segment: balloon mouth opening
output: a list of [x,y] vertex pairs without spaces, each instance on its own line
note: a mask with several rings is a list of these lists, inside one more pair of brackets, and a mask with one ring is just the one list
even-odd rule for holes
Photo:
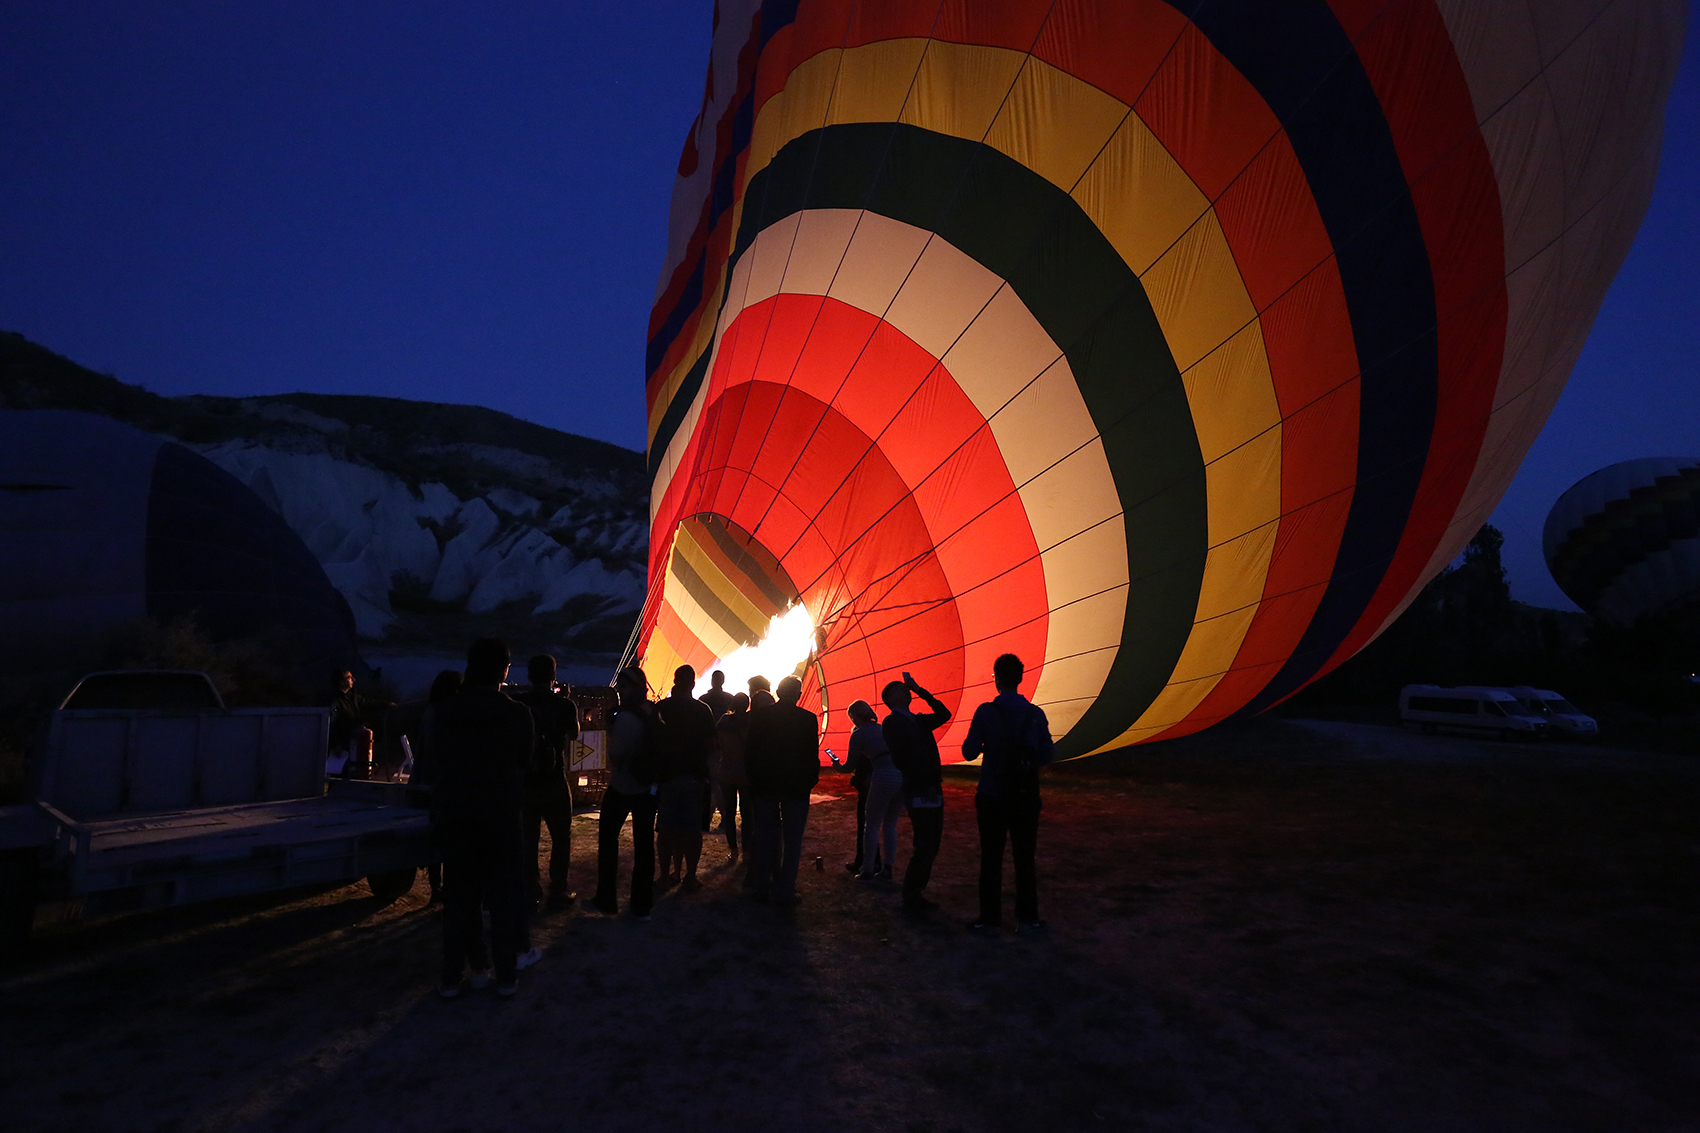
[[727,688],[735,691],[745,689],[750,679],[757,676],[765,677],[774,685],[787,676],[802,676],[816,649],[816,627],[806,606],[800,602],[770,617],[767,628],[755,642],[741,646],[715,662],[714,669],[725,673]]

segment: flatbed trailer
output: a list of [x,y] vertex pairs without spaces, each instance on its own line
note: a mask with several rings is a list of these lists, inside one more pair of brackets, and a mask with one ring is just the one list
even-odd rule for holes
[[421,794],[401,784],[330,780],[323,773],[329,711],[315,708],[230,709],[218,708],[60,710],[56,713],[33,802],[0,808],[0,952],[16,950],[27,938],[40,900],[69,900],[84,918],[364,878],[378,897],[392,899],[411,888],[417,868],[438,860]]
[[318,884],[370,879],[374,891],[392,897],[412,886],[417,866],[429,858],[430,825],[427,813],[381,791],[355,789],[389,784],[334,783],[325,797],[153,813],[79,822],[46,808],[54,826],[54,857],[64,873],[67,895],[82,900],[83,916],[96,916]]

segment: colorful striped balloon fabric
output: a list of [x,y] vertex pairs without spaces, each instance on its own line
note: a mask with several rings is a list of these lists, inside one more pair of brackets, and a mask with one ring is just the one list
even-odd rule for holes
[[[680,663],[803,675],[806,705],[829,709],[826,747],[845,742],[844,706],[909,671],[957,713],[940,745],[953,754],[974,705],[990,697],[992,659],[1013,651],[1067,756],[1192,732],[1275,704],[1366,646],[1467,542],[1493,509],[1553,405],[1645,211],[1657,170],[1665,102],[1684,38],[1682,0],[946,0],[719,0],[704,99],[681,156],[647,359],[652,528],[650,590],[631,650],[659,688]],[[783,614],[810,626],[785,657],[760,645]]]

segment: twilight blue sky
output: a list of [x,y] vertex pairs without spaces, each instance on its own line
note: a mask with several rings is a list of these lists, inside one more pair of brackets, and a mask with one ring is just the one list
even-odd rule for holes
[[[9,0],[0,7],[0,328],[18,331],[82,363],[162,393],[356,392],[488,405],[549,425],[641,448],[643,339],[665,237],[666,206],[683,134],[700,102],[712,0],[630,0],[614,6],[521,0],[499,4],[299,0],[155,4]],[[1559,406],[1496,515],[1517,597],[1568,608],[1540,561],[1539,528],[1554,498],[1578,478],[1610,462],[1645,455],[1700,455],[1700,218],[1700,77],[1692,33],[1668,115],[1663,168],[1652,208]]]

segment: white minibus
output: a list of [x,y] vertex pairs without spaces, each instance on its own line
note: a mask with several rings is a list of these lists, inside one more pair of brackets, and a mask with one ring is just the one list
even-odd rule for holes
[[1507,690],[1517,697],[1530,711],[1537,712],[1545,718],[1553,732],[1560,735],[1575,737],[1596,737],[1599,730],[1596,719],[1581,712],[1563,696],[1551,690],[1541,690],[1526,686],[1519,686]]
[[1464,734],[1485,735],[1501,739],[1545,737],[1548,731],[1547,721],[1524,706],[1517,697],[1502,689],[1471,686],[1453,688],[1430,685],[1407,685],[1400,691],[1400,723],[1430,733],[1446,730]]

